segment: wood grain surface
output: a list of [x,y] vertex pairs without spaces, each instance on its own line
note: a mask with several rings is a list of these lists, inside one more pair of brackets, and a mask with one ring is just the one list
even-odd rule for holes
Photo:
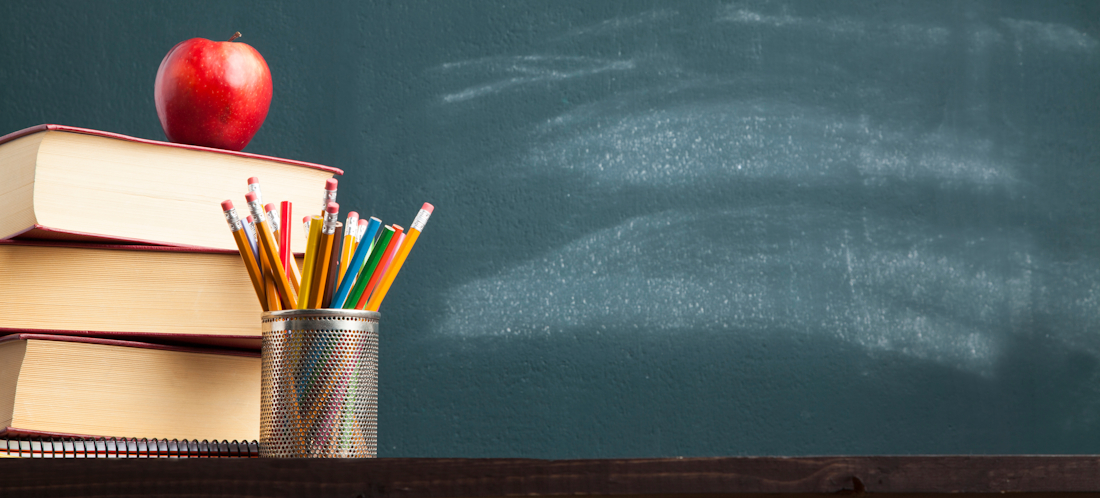
[[811,496],[816,495],[889,494],[896,496],[928,496],[937,494],[1043,496],[1094,494],[1100,492],[1100,456],[956,456],[874,457],[768,457],[588,460],[463,459],[293,460],[259,459],[119,460],[61,460],[9,459],[0,461],[0,496],[292,496],[385,497],[626,496],[729,495]]

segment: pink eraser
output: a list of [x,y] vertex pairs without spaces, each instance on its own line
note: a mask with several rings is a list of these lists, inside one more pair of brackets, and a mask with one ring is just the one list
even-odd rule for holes
[[274,211],[276,210],[275,205],[274,203],[269,203],[264,206],[264,210],[267,211]]
[[221,203],[221,206],[224,212],[232,209],[234,208],[234,206],[231,200],[226,200]]
[[254,223],[254,218],[250,215],[246,217],[246,221],[249,223]]
[[349,217],[359,218],[359,214],[355,211],[352,211],[346,214]]
[[338,203],[333,202],[329,202],[326,207],[326,212],[334,214],[339,212],[339,207]]
[[358,221],[358,225],[361,226],[367,225],[369,224],[369,220],[365,219],[361,219]]
[[250,191],[245,195],[246,201],[250,203],[256,201],[257,199],[257,195],[254,191]]
[[422,207],[421,209],[426,211],[431,214],[434,209],[434,207],[432,204],[425,202]]
[[250,185],[259,183],[259,181],[257,177],[250,177],[248,180],[248,184]]
[[303,217],[303,223],[310,223],[311,221],[311,216],[308,215]]
[[335,179],[331,178],[326,180],[325,189],[326,190],[335,190],[337,189],[338,181]]

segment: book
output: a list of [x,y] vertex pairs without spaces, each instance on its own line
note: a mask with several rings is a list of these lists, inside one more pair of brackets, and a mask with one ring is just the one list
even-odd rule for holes
[[10,439],[0,439],[0,457],[9,458],[85,459],[102,458],[119,459],[132,458],[259,458],[258,441],[215,441],[120,438],[64,438],[44,436],[22,436]]
[[[325,180],[343,172],[339,169],[317,164],[239,152],[135,138],[119,134],[47,123],[0,137],[0,227],[0,239],[12,238],[57,239],[70,241],[132,243],[234,250],[236,246],[218,204],[227,199],[241,200],[247,191],[247,178],[259,177],[264,202],[291,201],[295,216],[322,213]],[[305,237],[291,237],[293,252],[304,253]]]
[[55,437],[95,437],[177,439],[258,440],[260,409],[260,358],[258,353],[168,346],[129,341],[39,334],[11,334],[0,339],[0,438],[33,434]]
[[0,334],[20,332],[91,336],[161,343],[194,344],[260,350],[262,310],[239,253],[232,251],[156,246],[89,244],[67,241],[0,241],[0,304]]

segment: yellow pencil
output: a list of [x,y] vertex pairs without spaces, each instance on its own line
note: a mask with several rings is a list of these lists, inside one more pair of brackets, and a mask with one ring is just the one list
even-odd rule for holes
[[238,216],[231,200],[227,200],[221,203],[225,218],[230,228],[253,285],[263,311],[270,311],[266,303],[262,272],[257,264],[257,260],[246,237],[241,220]]
[[314,270],[317,254],[317,244],[320,238],[322,219],[320,216],[311,216],[310,219],[309,238],[308,238],[299,296],[296,309],[307,309],[309,302],[309,291]]
[[410,227],[402,244],[382,279],[368,301],[364,309],[371,311],[378,311],[381,303],[399,271],[434,209],[430,203],[424,203]]

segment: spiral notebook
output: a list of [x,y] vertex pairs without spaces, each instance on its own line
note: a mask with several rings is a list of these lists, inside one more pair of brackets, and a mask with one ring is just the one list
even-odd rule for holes
[[15,438],[11,439],[0,439],[0,457],[23,458],[218,458],[258,458],[258,443],[254,441],[213,441],[117,438]]

